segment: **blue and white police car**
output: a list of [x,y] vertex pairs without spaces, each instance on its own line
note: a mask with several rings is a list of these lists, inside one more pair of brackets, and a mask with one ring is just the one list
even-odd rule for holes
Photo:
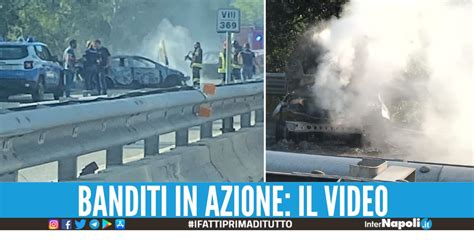
[[9,96],[19,94],[31,94],[34,101],[40,101],[44,99],[44,93],[53,93],[56,100],[63,95],[63,70],[56,56],[52,56],[47,46],[41,42],[37,42],[32,39],[24,40],[20,39],[17,41],[0,41],[0,99],[7,99]]

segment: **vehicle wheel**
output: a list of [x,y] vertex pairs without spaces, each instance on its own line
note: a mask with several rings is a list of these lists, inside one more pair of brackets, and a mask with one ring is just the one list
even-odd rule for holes
[[58,89],[57,89],[53,92],[53,96],[55,100],[59,100],[61,96],[62,97],[64,93],[64,92],[62,88],[63,87],[58,87]]
[[40,77],[37,84],[36,88],[32,93],[32,97],[33,101],[42,101],[44,98],[44,78],[42,77]]
[[181,85],[181,81],[179,79],[176,75],[171,75],[167,77],[166,78],[162,85],[163,88],[167,88],[179,86]]
[[57,100],[64,95],[64,84],[62,78],[64,77],[61,75],[58,86],[57,87],[54,91],[53,94],[54,99]]

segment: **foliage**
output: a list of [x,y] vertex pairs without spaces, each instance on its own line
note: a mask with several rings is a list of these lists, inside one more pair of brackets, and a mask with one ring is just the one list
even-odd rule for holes
[[70,39],[78,39],[79,49],[83,50],[87,40],[100,38],[106,46],[113,51],[129,51],[139,46],[147,35],[156,31],[157,27],[163,19],[168,19],[175,25],[186,27],[198,40],[215,34],[215,13],[218,8],[225,8],[231,6],[241,8],[243,19],[247,22],[258,22],[263,23],[263,2],[252,0],[232,0],[228,1],[216,0],[120,0],[0,0],[0,36],[10,40],[15,40],[20,36],[32,36],[48,45],[54,54],[60,55],[67,45]]
[[295,46],[297,41],[310,26],[333,17],[339,17],[342,11],[344,4],[349,0],[324,0],[318,1],[296,0],[286,1],[288,0],[266,0],[266,35],[267,39],[266,46],[266,61],[267,71],[274,72],[283,72],[288,58]]
[[263,5],[263,0],[234,0],[236,1],[230,5],[241,10],[241,21],[242,25],[255,25],[257,26],[263,24],[263,12],[264,14]]

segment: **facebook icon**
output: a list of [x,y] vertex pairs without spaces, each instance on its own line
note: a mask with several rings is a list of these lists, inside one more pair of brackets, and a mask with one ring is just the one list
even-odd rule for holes
[[72,230],[72,221],[69,219],[62,219],[61,222],[61,230]]

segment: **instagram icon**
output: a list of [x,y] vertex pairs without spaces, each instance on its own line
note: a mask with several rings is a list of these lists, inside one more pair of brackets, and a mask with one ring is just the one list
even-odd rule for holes
[[59,220],[55,219],[51,219],[50,221],[49,219],[49,224],[48,226],[49,230],[58,230],[59,228]]

